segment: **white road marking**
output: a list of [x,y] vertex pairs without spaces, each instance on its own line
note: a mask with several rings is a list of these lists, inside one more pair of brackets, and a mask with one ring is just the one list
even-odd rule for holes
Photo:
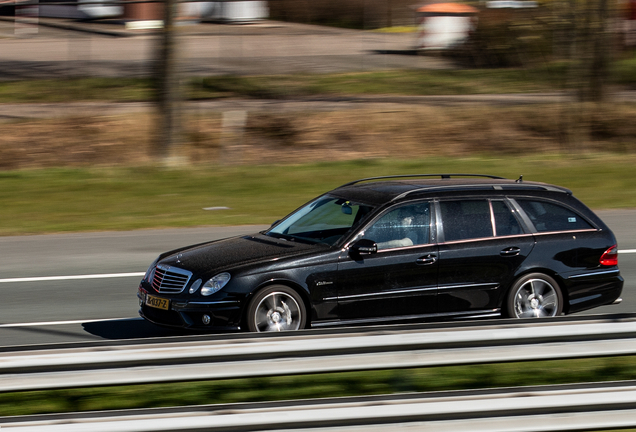
[[132,273],[126,273],[104,274],[81,275],[59,276],[33,277],[0,279],[0,283],[9,283],[30,282],[53,281],[72,280],[95,279],[113,278],[132,277],[141,277],[145,275],[145,272],[136,272]]
[[[13,283],[30,282],[53,281],[74,280],[97,279],[133,277],[141,277],[145,275],[145,272],[132,272],[130,273],[98,274],[86,275],[53,276],[37,277],[14,278],[0,279],[0,283]],[[618,250],[620,254],[636,253],[636,249]]]
[[0,328],[24,327],[43,326],[61,325],[78,324],[82,324],[98,322],[116,321],[131,320],[140,320],[143,318],[111,318],[109,319],[100,319],[80,320],[58,321],[41,322],[21,323],[16,323],[0,324]]

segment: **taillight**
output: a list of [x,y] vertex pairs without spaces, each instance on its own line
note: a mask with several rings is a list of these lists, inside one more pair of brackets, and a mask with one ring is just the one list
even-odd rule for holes
[[600,258],[600,264],[606,266],[618,266],[618,249],[617,245],[614,245],[608,249],[604,252]]

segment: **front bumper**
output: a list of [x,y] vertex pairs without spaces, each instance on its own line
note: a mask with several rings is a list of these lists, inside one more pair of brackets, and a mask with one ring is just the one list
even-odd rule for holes
[[[169,299],[168,308],[164,309],[153,307],[146,303],[148,292],[141,286],[137,293],[140,306],[139,313],[141,317],[155,324],[172,327],[206,329],[240,329],[241,304],[238,300],[206,301],[185,301],[177,299]],[[154,295],[150,294],[155,297],[162,297]]]

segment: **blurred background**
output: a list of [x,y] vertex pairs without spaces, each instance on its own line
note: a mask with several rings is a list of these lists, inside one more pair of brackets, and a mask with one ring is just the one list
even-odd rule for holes
[[[210,184],[219,182],[208,177],[225,169],[225,177],[248,178],[251,167],[271,167],[258,178],[268,177],[271,187],[293,194],[284,210],[293,210],[298,200],[358,176],[446,170],[476,171],[515,177],[528,173],[536,180],[553,181],[580,190],[588,204],[606,208],[636,205],[630,194],[617,197],[604,190],[586,196],[590,171],[619,174],[626,181],[630,175],[636,138],[635,106],[636,62],[636,1],[630,0],[423,2],[408,0],[298,0],[176,1],[13,0],[0,3],[0,168],[6,185],[9,172],[21,171],[20,195],[59,202],[60,184],[78,184],[73,178],[59,178],[60,167],[95,179],[97,168],[125,169],[142,168],[161,178],[160,167],[180,169],[185,184],[196,184],[191,177],[197,171]],[[16,228],[24,219],[24,212],[43,214],[26,206],[18,216],[5,213],[3,234],[47,231],[54,228]],[[101,228],[136,228],[132,215],[111,216],[112,224]],[[103,182],[133,181],[132,173],[101,171]],[[298,166],[319,163],[324,165],[300,168],[294,181],[284,177],[276,166]],[[237,211],[203,220],[222,225],[244,213]],[[78,208],[77,217],[65,216],[69,223],[54,229],[75,230],[84,211]],[[232,197],[253,195],[262,182],[257,180]],[[239,220],[250,223],[270,222],[265,217]],[[25,176],[35,175],[39,176],[30,190]],[[54,190],[42,191],[42,184],[59,184]],[[0,198],[15,204],[15,197],[6,194]],[[151,184],[149,176],[134,181]],[[202,223],[194,219],[181,225]]]

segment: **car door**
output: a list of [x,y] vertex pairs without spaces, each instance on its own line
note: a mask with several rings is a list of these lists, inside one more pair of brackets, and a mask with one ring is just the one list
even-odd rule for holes
[[526,233],[512,206],[504,199],[464,199],[441,201],[437,203],[439,210],[440,241],[439,246],[438,303],[440,313],[458,314],[490,311],[496,313],[502,291],[512,283],[516,271],[534,247],[534,238],[531,233]]
[[359,233],[357,240],[364,239],[375,242],[378,252],[361,256],[357,256],[351,252],[351,248],[346,248],[341,254],[338,266],[338,314],[341,320],[376,321],[414,318],[436,313],[437,259],[437,248],[431,236],[432,218],[432,206],[430,202],[424,201],[394,207],[386,211],[372,222]]

